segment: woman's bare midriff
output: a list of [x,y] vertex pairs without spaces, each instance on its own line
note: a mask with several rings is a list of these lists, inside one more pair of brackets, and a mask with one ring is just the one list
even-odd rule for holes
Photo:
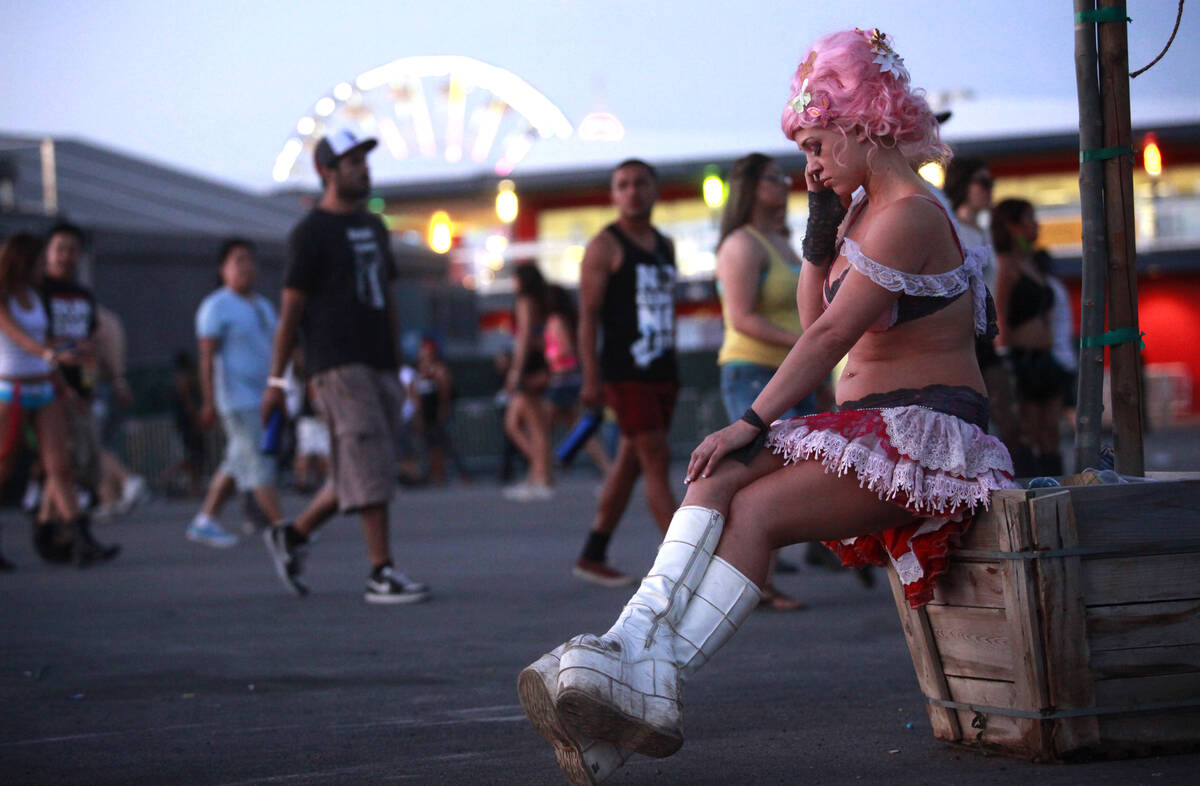
[[865,334],[851,350],[836,387],[837,402],[853,401],[871,394],[901,389],[917,389],[933,385],[962,386],[969,387],[986,396],[986,390],[975,355],[973,332],[963,326],[972,324],[959,310],[972,308],[971,296],[967,294],[957,302],[933,315],[907,323],[883,332]]

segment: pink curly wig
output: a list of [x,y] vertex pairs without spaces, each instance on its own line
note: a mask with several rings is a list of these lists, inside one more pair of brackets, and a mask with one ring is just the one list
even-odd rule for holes
[[921,90],[911,89],[909,76],[884,35],[875,30],[852,30],[829,34],[817,40],[793,77],[789,102],[783,111],[781,122],[783,133],[791,140],[800,129],[816,127],[836,127],[846,135],[861,129],[870,142],[881,148],[896,148],[914,167],[932,161],[943,162],[949,158],[949,148],[941,142],[938,125]]

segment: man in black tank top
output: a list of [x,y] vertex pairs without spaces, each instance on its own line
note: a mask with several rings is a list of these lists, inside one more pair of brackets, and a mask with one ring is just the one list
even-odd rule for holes
[[658,194],[655,169],[640,160],[627,160],[616,167],[611,178],[611,194],[619,218],[590,240],[581,265],[579,347],[584,377],[580,400],[593,410],[607,403],[616,413],[621,434],[616,458],[603,486],[592,530],[573,572],[577,577],[607,586],[632,585],[633,579],[607,566],[607,546],[625,508],[638,474],[644,475],[647,503],[659,527],[665,532],[676,504],[668,482],[669,451],[667,437],[679,385],[675,353],[675,319],[673,293],[675,262],[673,243],[653,227],[650,218]]

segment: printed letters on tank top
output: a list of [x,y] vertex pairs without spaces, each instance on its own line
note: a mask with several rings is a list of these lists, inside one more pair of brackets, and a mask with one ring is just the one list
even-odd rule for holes
[[674,348],[674,309],[672,287],[674,278],[673,269],[663,265],[637,264],[636,269],[636,299],[639,338],[633,342],[630,348],[635,364],[640,368],[647,368],[655,360],[663,356],[665,352]]

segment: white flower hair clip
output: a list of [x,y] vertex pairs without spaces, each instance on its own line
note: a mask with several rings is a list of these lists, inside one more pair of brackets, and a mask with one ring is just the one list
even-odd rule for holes
[[877,56],[873,59],[873,63],[879,66],[881,73],[890,73],[895,77],[901,79],[909,79],[909,75],[903,64],[903,60],[892,48],[887,40],[886,34],[874,27],[869,31],[857,30],[865,36],[872,52]]
[[812,95],[807,90],[809,82],[808,78],[805,78],[800,88],[800,92],[789,101],[789,105],[795,113],[802,113],[808,106],[812,99]]

